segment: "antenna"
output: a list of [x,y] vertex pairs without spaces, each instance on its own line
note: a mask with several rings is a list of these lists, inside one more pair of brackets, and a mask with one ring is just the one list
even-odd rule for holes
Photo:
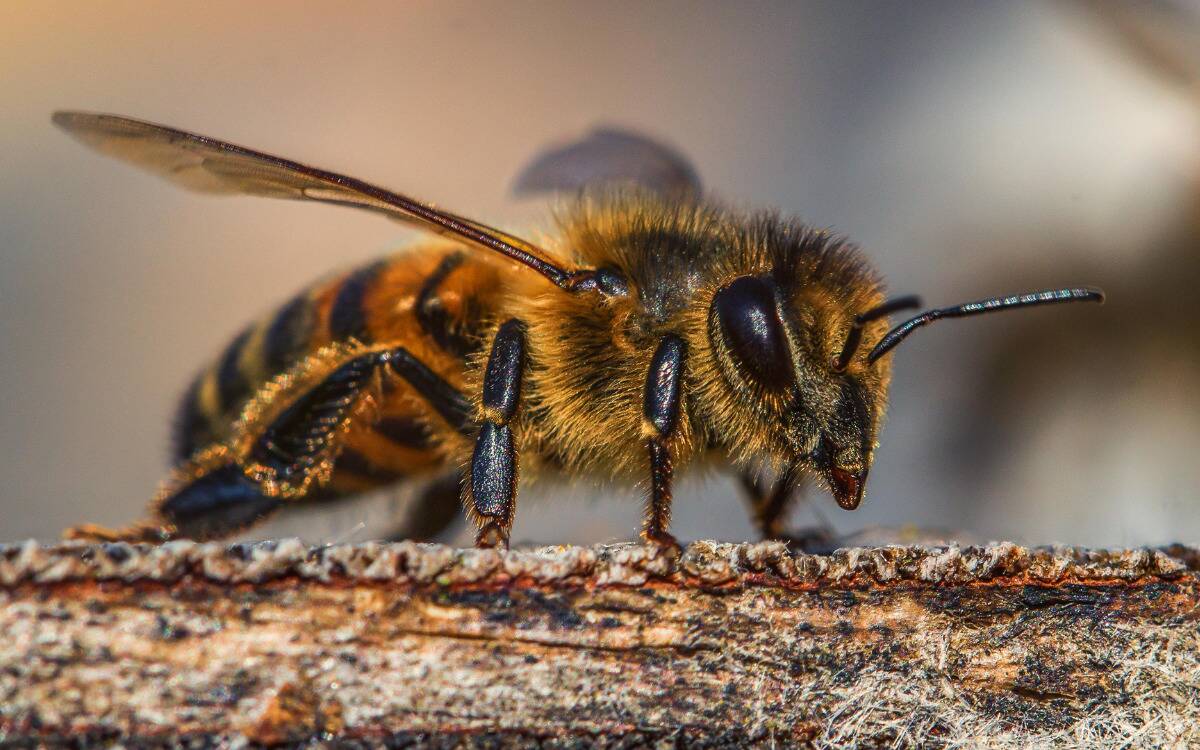
[[834,364],[835,371],[840,372],[844,371],[861,343],[862,331],[865,324],[886,316],[900,310],[920,307],[921,301],[918,296],[912,295],[887,301],[876,307],[855,317],[840,354]]
[[915,330],[941,318],[965,317],[1010,309],[1062,303],[1091,301],[1103,303],[1105,296],[1103,291],[1097,288],[1082,287],[1039,291],[1009,296],[995,297],[927,311],[897,326],[884,336],[868,355],[868,363],[873,363],[896,347]]

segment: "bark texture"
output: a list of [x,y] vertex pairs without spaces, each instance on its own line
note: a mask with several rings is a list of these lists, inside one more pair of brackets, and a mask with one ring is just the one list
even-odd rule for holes
[[525,747],[743,746],[888,747],[1200,747],[1200,553],[1184,547],[1109,552],[1000,545],[962,548],[890,547],[841,550],[829,556],[794,555],[781,545],[693,543],[679,560],[647,546],[560,548],[502,553],[406,543],[306,547],[294,540],[248,545],[0,545],[0,740],[15,743],[106,741],[127,746],[277,744]]

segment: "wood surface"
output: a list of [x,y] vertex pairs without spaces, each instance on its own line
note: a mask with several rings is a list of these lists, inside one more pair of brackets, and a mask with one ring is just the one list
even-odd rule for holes
[[892,547],[845,549],[826,556],[793,553],[781,544],[693,543],[679,559],[650,546],[564,547],[504,553],[408,543],[309,547],[287,540],[246,545],[7,545],[0,549],[0,739],[14,745],[107,743],[136,746],[297,745],[431,747],[1200,747],[1200,553],[1185,547],[1104,552],[1068,548],[1028,549],[1009,544],[976,547]]

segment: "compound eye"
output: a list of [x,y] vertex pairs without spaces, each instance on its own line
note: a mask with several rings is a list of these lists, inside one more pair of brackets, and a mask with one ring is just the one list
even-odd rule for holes
[[794,367],[776,301],[775,286],[771,281],[759,277],[745,276],[735,280],[720,290],[713,299],[712,309],[727,347],[752,379],[769,390],[782,390],[790,386],[794,379]]

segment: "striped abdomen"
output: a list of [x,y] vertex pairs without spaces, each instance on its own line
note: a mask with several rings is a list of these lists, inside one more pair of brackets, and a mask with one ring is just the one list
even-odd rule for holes
[[[292,299],[270,316],[243,331],[227,347],[220,357],[196,379],[184,398],[177,423],[175,459],[183,460],[212,443],[228,440],[241,411],[260,387],[327,344],[353,339],[369,345],[402,346],[455,389],[461,390],[466,357],[481,347],[481,326],[503,290],[502,272],[484,256],[442,245],[409,250],[318,284]],[[445,460],[440,438],[450,427],[419,391],[401,378],[383,378],[377,422],[352,427],[336,464],[330,488],[336,494],[357,492],[407,476],[437,470]]]

